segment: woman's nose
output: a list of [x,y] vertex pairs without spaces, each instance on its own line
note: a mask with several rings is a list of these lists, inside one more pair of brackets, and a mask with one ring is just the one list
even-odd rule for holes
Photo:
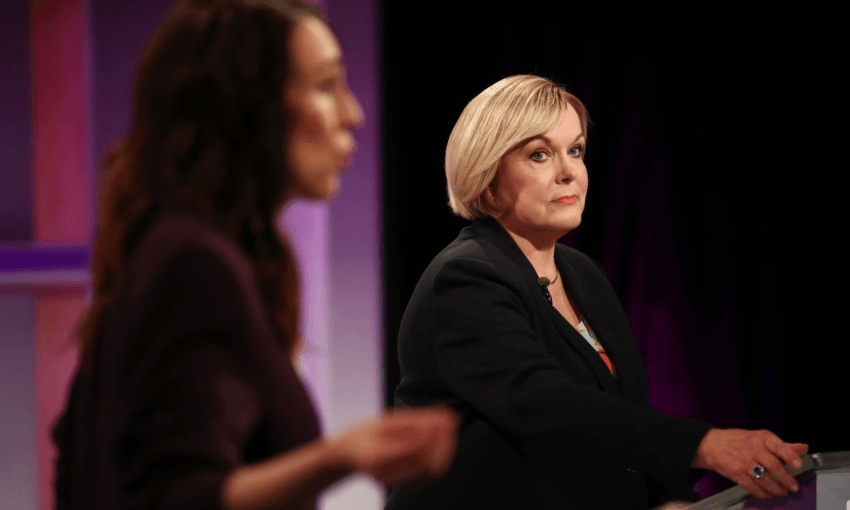
[[342,102],[341,120],[344,127],[352,130],[357,128],[363,123],[364,117],[362,107],[353,92],[346,88]]
[[569,182],[575,178],[577,171],[576,164],[570,157],[560,159],[559,172],[558,177],[560,182]]

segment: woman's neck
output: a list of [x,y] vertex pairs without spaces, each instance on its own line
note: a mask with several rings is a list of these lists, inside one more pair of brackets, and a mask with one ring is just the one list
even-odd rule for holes
[[556,277],[557,273],[554,257],[555,244],[560,237],[548,232],[543,232],[536,235],[530,235],[524,232],[519,232],[504,223],[497,218],[496,220],[506,231],[511,237],[529,261],[539,276],[544,276],[552,280]]

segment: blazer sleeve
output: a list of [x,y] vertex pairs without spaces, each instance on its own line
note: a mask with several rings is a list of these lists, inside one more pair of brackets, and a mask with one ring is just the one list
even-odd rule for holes
[[191,247],[182,251],[171,259],[140,298],[141,330],[119,355],[117,361],[122,374],[116,378],[118,400],[128,402],[124,414],[126,420],[117,427],[112,459],[119,485],[133,508],[168,509],[215,509],[221,507],[221,486],[228,474],[243,462],[242,453],[262,408],[261,393],[250,371],[254,365],[248,348],[249,316],[245,306],[244,293],[231,267],[213,252]]
[[433,290],[432,325],[434,329],[434,351],[437,369],[448,387],[518,445],[532,463],[544,464],[554,457],[566,459],[604,459],[661,479],[680,479],[687,475],[687,467],[708,425],[699,422],[665,415],[578,381],[548,352],[532,325],[530,309],[509,277],[487,260],[471,258],[454,258],[446,263],[435,277]]

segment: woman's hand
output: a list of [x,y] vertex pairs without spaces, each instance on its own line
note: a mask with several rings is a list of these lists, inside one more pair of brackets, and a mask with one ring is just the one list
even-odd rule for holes
[[364,472],[384,484],[391,485],[440,476],[448,470],[453,457],[457,439],[458,417],[454,411],[444,406],[389,412],[373,420],[349,430],[336,439],[326,442],[320,439],[259,463],[240,466],[229,475],[223,484],[221,496],[223,507],[229,510],[266,510],[287,505],[312,496],[354,471]]
[[372,476],[377,482],[390,486],[443,475],[448,469],[453,458],[457,439],[458,415],[448,407],[435,406],[428,408],[391,411],[374,420],[358,426],[331,442],[332,446],[340,452],[345,462],[356,470]]
[[[764,499],[775,496],[786,496],[788,491],[797,492],[798,486],[794,478],[785,468],[784,463],[797,470],[803,466],[800,457],[808,451],[808,445],[799,443],[785,443],[772,432],[765,430],[754,431],[738,429],[715,429],[709,430],[702,440],[691,463],[692,467],[712,470],[733,481],[755,496]],[[764,476],[756,478],[752,471],[755,466],[764,467]]]

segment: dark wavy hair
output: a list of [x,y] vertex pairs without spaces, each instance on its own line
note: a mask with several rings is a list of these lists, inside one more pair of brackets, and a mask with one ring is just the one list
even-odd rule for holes
[[282,95],[289,72],[288,40],[295,24],[306,15],[324,19],[320,11],[308,0],[187,0],[179,2],[163,21],[146,48],[137,70],[132,121],[126,137],[113,146],[103,163],[104,178],[92,264],[93,299],[77,330],[84,364],[91,358],[92,347],[135,244],[162,210],[193,212],[217,227],[239,247],[253,271],[281,341],[292,355],[300,342],[298,281],[293,252],[274,227],[274,219],[292,187],[292,175],[285,163],[284,142],[289,125]]

